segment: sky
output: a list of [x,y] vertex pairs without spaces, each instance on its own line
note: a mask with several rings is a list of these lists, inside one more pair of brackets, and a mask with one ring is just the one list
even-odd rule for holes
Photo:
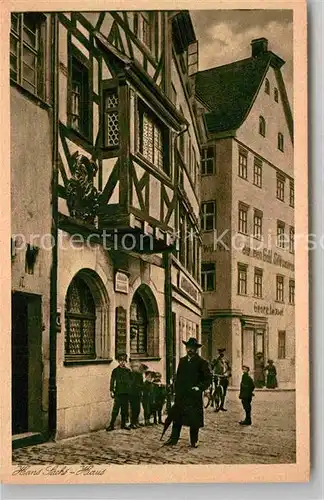
[[291,10],[236,10],[190,11],[196,35],[199,42],[199,70],[202,70],[236,61],[251,56],[251,40],[257,38],[264,37],[268,39],[268,48],[287,62],[282,68],[282,72],[286,87],[291,108],[293,95],[293,15]]

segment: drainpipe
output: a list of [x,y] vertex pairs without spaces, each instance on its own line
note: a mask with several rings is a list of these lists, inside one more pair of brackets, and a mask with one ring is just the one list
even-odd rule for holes
[[173,333],[172,310],[172,292],[171,275],[171,271],[172,255],[171,250],[168,250],[163,253],[163,262],[165,273],[164,293],[165,297],[165,334],[166,356],[166,383],[169,387],[173,373],[172,372],[173,350]]
[[49,438],[54,440],[56,435],[57,413],[56,361],[57,341],[57,333],[58,329],[57,320],[57,279],[58,257],[58,249],[57,245],[58,239],[58,173],[58,19],[57,14],[52,14],[52,18],[51,77],[52,104],[53,108],[52,119],[52,135],[53,139],[52,160],[52,183],[51,187],[52,207],[52,219],[51,234],[53,243],[52,254],[52,261],[50,277],[50,327],[49,350],[49,392],[48,415],[48,426]]

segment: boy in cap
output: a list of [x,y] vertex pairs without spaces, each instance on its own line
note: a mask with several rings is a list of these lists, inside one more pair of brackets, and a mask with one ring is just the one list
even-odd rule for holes
[[110,382],[110,390],[111,396],[114,400],[110,424],[106,429],[108,431],[114,430],[114,425],[120,409],[121,411],[121,429],[131,430],[128,424],[127,425],[129,414],[129,402],[132,378],[130,369],[126,365],[127,355],[123,353],[118,355],[117,360],[119,364],[116,368],[113,369]]
[[161,373],[156,372],[153,381],[153,402],[152,411],[154,420],[154,424],[162,424],[162,412],[163,408],[166,398],[167,393],[165,384],[164,386],[161,381],[162,377]]
[[132,377],[131,388],[130,400],[131,412],[131,428],[135,428],[139,427],[139,418],[141,402],[143,387],[143,373],[141,370],[141,366],[138,360],[131,360],[131,373]]
[[253,380],[249,374],[249,366],[242,366],[243,373],[240,386],[240,391],[239,398],[241,399],[242,405],[246,413],[245,420],[238,422],[242,425],[248,426],[252,424],[251,417],[251,409],[252,397],[254,396],[253,392],[255,387]]

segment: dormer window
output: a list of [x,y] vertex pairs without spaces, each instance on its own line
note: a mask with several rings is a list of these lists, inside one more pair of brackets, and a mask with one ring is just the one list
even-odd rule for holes
[[270,83],[268,79],[266,77],[265,82],[265,93],[270,94]]
[[277,88],[275,88],[274,91],[274,98],[275,102],[279,102],[279,93]]
[[259,134],[265,137],[266,133],[266,124],[265,120],[263,116],[260,116],[259,119]]

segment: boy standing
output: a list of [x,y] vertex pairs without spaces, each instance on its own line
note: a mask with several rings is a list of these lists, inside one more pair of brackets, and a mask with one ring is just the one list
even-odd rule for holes
[[241,399],[242,405],[245,411],[246,415],[245,420],[241,421],[239,425],[244,425],[248,426],[252,424],[251,417],[251,407],[252,397],[254,396],[253,392],[255,387],[253,380],[249,374],[249,366],[242,366],[243,372],[240,387],[240,391],[239,398]]
[[106,430],[110,431],[114,430],[114,425],[120,409],[121,411],[121,429],[131,430],[128,424],[127,425],[129,414],[129,404],[131,385],[132,379],[131,374],[131,370],[126,366],[127,356],[126,354],[120,354],[117,359],[119,363],[119,366],[113,369],[110,384],[110,389],[111,397],[114,399],[114,403],[110,423]]
[[143,375],[141,369],[140,363],[134,359],[131,363],[131,369],[132,379],[130,400],[131,410],[131,428],[138,428],[140,424],[139,423],[139,418],[141,401],[143,388]]
[[154,423],[157,424],[157,423],[162,424],[162,412],[166,397],[167,393],[166,392],[166,387],[161,382],[161,377],[162,379],[161,373],[156,372],[153,382],[153,402],[154,400],[153,409],[153,413]]

